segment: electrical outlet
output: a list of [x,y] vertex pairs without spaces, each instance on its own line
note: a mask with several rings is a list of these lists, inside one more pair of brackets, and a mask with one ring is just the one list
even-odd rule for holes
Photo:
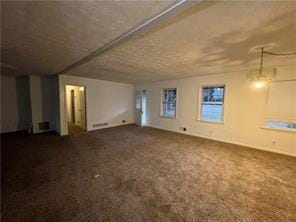
[[187,128],[185,127],[180,127],[180,130],[183,131],[187,131]]
[[210,132],[211,136],[213,133],[213,131],[211,129]]
[[122,120],[122,123],[126,123],[126,120]]

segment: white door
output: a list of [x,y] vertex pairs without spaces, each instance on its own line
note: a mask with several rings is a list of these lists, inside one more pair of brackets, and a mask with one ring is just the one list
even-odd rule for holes
[[142,107],[142,96],[141,91],[137,91],[136,94],[136,104],[135,119],[135,123],[140,126],[142,125],[142,112],[143,114]]

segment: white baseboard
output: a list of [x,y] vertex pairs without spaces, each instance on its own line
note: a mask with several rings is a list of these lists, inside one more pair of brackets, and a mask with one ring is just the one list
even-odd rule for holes
[[148,124],[145,126],[149,127],[163,130],[177,133],[198,137],[207,139],[221,142],[228,143],[232,144],[246,147],[256,149],[265,151],[270,152],[276,153],[284,155],[296,157],[296,154],[286,152],[277,150],[270,149],[262,147],[249,144],[238,142],[221,139],[217,138],[209,137],[203,135],[186,132],[179,131],[165,128]]

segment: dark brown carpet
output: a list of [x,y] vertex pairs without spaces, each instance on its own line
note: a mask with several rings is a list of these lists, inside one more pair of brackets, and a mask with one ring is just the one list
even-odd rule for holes
[[156,221],[292,221],[296,221],[296,158],[251,149],[229,144],[197,138],[150,128],[140,128],[133,125],[119,127],[64,137],[60,137],[50,133],[31,136],[25,135],[2,135],[2,221]]

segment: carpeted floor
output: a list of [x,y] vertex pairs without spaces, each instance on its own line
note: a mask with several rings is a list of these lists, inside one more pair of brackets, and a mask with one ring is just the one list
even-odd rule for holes
[[75,123],[68,122],[68,134],[71,135],[82,133],[85,131],[84,129],[79,126],[74,124]]
[[26,135],[2,135],[2,149],[2,221],[102,221],[257,221],[296,221],[296,158],[256,150],[229,144],[202,139],[150,128],[140,128],[133,125],[112,128],[64,137],[60,137],[50,133],[30,136]]

